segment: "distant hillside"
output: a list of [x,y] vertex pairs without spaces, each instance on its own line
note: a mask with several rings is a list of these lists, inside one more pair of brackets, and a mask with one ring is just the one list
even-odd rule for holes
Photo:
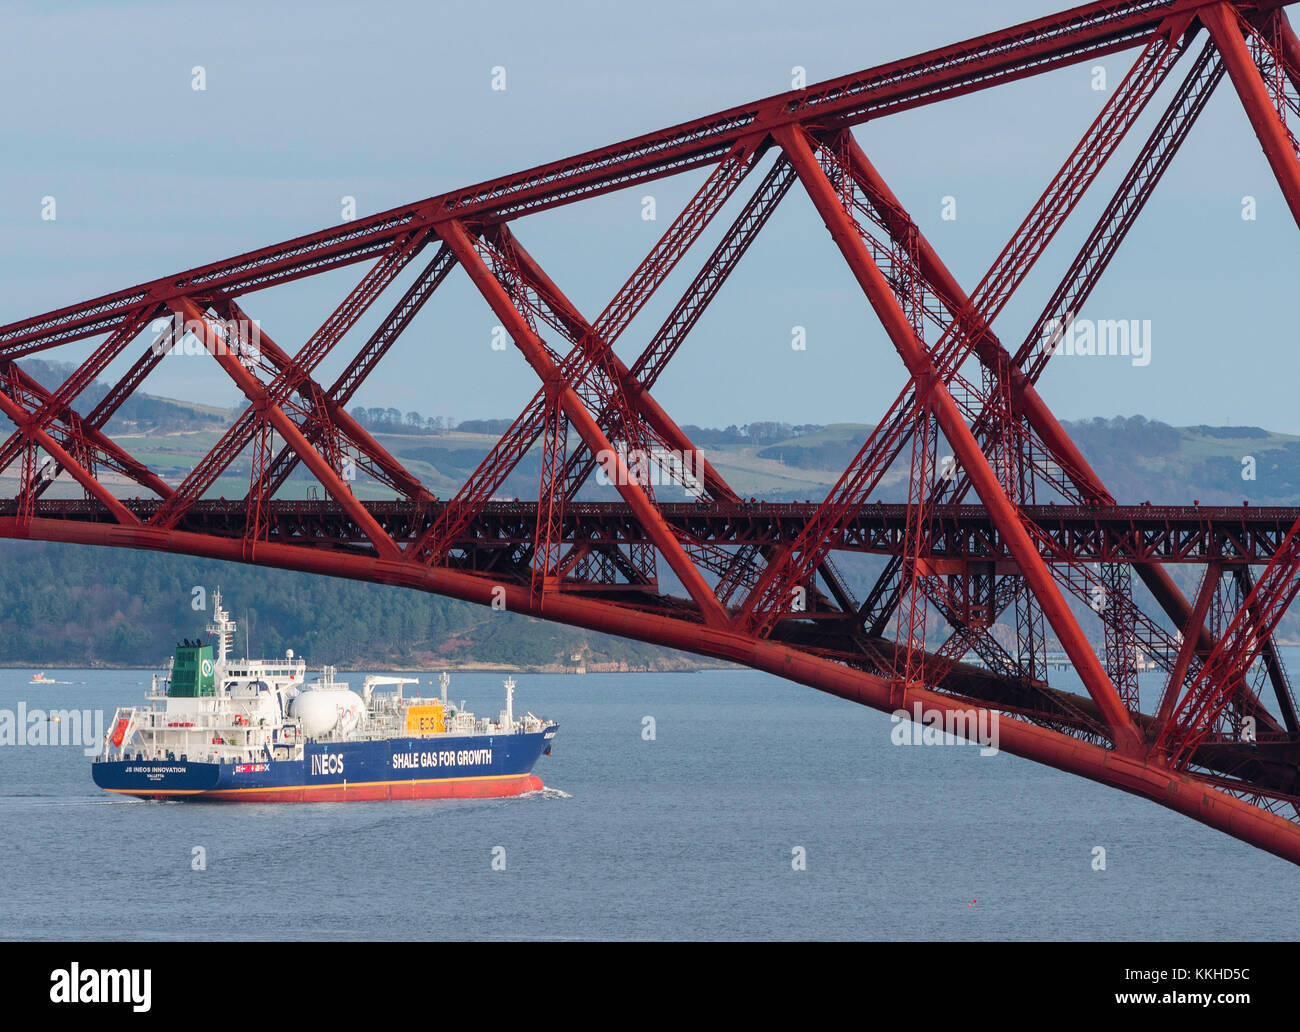
[[[227,420],[227,411],[222,408],[135,393],[125,401],[105,427],[109,434],[155,430],[161,432],[176,432],[218,425]],[[19,362],[21,368],[48,389],[57,388],[77,369],[73,364],[34,359],[26,359]],[[83,391],[74,407],[84,415],[89,414],[110,390],[110,385],[96,380]]]
[[0,666],[153,666],[165,659],[180,638],[201,636],[210,613],[191,609],[194,587],[223,589],[225,603],[238,623],[241,655],[246,633],[256,654],[276,657],[291,647],[312,666],[434,670],[478,666],[539,670],[586,669],[691,669],[704,664],[684,654],[415,591],[244,565],[122,549],[4,540],[0,550]]
[[[260,569],[133,552],[0,542],[0,663],[153,663],[179,638],[196,633],[197,620],[187,605],[192,585],[224,583],[237,610],[247,606],[259,652],[294,647],[314,661],[375,666],[506,664],[537,668],[564,668],[579,651],[589,670],[603,664],[672,669],[693,662],[682,655],[410,592]],[[1300,439],[1255,427],[1177,427],[1135,416],[1068,422],[1064,426],[1120,503],[1297,504],[1300,500]],[[870,424],[795,425],[764,420],[741,426],[683,428],[739,494],[773,500],[822,500],[872,431]],[[349,411],[440,498],[453,496],[512,423],[507,418],[456,423],[414,412],[359,406]],[[228,426],[229,412],[173,399],[142,396],[131,399],[108,426],[109,433],[171,483],[179,482]],[[498,498],[536,498],[541,458],[536,448],[526,454],[496,492]],[[852,590],[864,594],[881,566],[877,557],[845,556],[840,568]],[[905,499],[910,454],[905,448],[874,494],[885,502]],[[249,456],[238,457],[209,493],[240,498],[248,491]],[[59,383],[73,367],[32,359],[22,366],[44,384]],[[318,489],[302,467],[281,491],[284,497],[302,496]],[[1194,592],[1200,569],[1181,566],[1172,575],[1187,592]],[[87,412],[109,387],[98,382],[86,390],[78,406]],[[578,497],[614,499],[613,489],[592,480]],[[46,496],[79,497],[78,486],[63,477]],[[362,498],[386,497],[384,490],[362,478],[355,487]],[[1282,637],[1300,641],[1299,613],[1282,624]],[[660,487],[656,494],[667,501],[682,496],[678,489]],[[12,495],[13,470],[0,488]]]
[[1150,501],[1159,504],[1188,504],[1197,499],[1203,504],[1300,504],[1300,439],[1249,426],[1223,427],[1198,426],[1177,428],[1137,416],[1064,423],[1065,427],[1119,502]]
[[[1197,499],[1206,504],[1289,504],[1300,497],[1300,439],[1257,427],[1175,427],[1139,416],[1066,422],[1064,426],[1120,502],[1179,503]],[[855,456],[873,428],[868,424],[793,425],[775,421],[761,421],[717,429],[687,424],[682,428],[741,494],[774,500],[821,499]],[[356,406],[348,411],[437,494],[449,497],[462,485],[513,421],[508,419],[468,420],[452,426],[445,419],[391,408]],[[140,394],[129,399],[110,422],[106,430],[165,478],[178,481],[214,443],[231,418],[226,409]],[[541,459],[535,449],[521,460],[497,493],[501,497],[535,497]],[[74,370],[69,364],[27,358],[19,364],[45,386],[56,385]],[[233,498],[247,490],[248,460],[242,456],[211,492]],[[878,497],[888,501],[905,498],[907,449],[879,487]],[[107,383],[95,382],[83,392],[77,407],[86,413],[110,390]],[[314,481],[302,466],[283,490],[286,496],[302,495]],[[362,480],[356,488],[364,498],[383,493]],[[581,497],[613,497],[590,485]],[[77,488],[65,482],[55,486],[51,497]]]
[[[1136,416],[1066,422],[1064,427],[1120,503],[1190,504],[1194,499],[1206,504],[1300,504],[1300,439],[1255,427],[1177,427]],[[858,452],[872,429],[869,425],[835,424],[760,447],[740,444],[701,445],[721,471],[747,483],[742,492],[774,499],[825,496],[808,492],[817,487],[829,487]],[[909,452],[906,448],[878,491],[878,497],[890,502],[904,499]]]

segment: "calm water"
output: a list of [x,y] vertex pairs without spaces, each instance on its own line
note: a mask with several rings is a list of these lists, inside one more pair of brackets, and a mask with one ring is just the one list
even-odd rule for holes
[[[1297,868],[1147,802],[1002,754],[984,759],[973,746],[902,747],[891,744],[889,717],[753,671],[663,675],[520,676],[516,707],[560,720],[555,749],[537,768],[549,791],[513,800],[231,806],[122,800],[96,790],[80,748],[0,748],[0,938],[405,939],[588,938],[1181,939],[1294,938]],[[149,674],[137,671],[52,671],[67,686],[30,687],[30,671],[0,670],[0,708],[67,706],[106,709],[139,701]],[[453,674],[452,695],[480,713],[497,712],[503,699],[499,674]],[[1092,849],[1106,848],[1107,871],[1091,870]],[[206,849],[206,871],[190,868],[195,845]],[[644,716],[656,718],[655,741],[642,740]],[[506,870],[492,870],[493,849],[505,848]],[[806,851],[806,870],[792,869],[793,848]]]

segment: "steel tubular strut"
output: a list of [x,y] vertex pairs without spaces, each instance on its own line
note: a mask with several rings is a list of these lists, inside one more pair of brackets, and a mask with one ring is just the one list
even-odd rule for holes
[[[77,459],[85,472],[93,475],[92,463],[97,462],[131,479],[162,497],[170,493],[170,488],[156,475],[98,428],[79,416],[69,405],[55,413],[55,419],[48,424],[52,434]],[[51,398],[50,392],[14,362],[0,363],[8,381],[15,385],[8,391],[10,399],[35,423],[42,423],[34,411],[25,406],[23,399],[29,399],[39,407]],[[37,478],[35,482],[24,480],[23,490],[32,504],[55,482],[62,466],[55,462],[49,475]],[[30,438],[25,438],[21,453],[26,461],[30,450]]]
[[[62,385],[53,391],[27,421],[26,430],[43,429],[69,410],[70,406],[85,389],[138,335],[158,311],[158,306],[142,308],[116,328],[104,343],[64,381]],[[7,468],[17,455],[24,435],[21,431],[16,431],[0,448],[0,470]]]
[[[280,406],[298,389],[379,294],[419,252],[428,236],[428,229],[422,229],[409,235],[387,251],[284,369],[280,370],[266,389],[271,404]],[[153,526],[174,526],[248,444],[256,428],[258,417],[255,406],[250,406],[210,452],[205,456],[151,520]],[[171,302],[176,311],[202,313],[191,299],[182,298]],[[219,350],[228,355],[229,345],[224,343]],[[205,329],[210,328],[205,318],[201,323]],[[230,372],[229,364],[221,363]]]
[[[648,450],[653,442],[679,455],[699,455],[700,474],[684,475],[672,465],[665,471],[690,491],[702,489],[712,497],[738,502],[739,497],[683,431],[653,399],[646,382],[638,382],[611,349],[608,353],[613,375],[633,412],[629,413],[623,405],[602,402],[597,422],[615,444],[628,444],[629,453]],[[525,277],[556,315],[570,341],[581,342],[599,341],[599,335],[511,234],[503,243],[511,248]],[[692,560],[719,574],[722,579],[714,593],[724,605],[723,585],[748,562],[740,552],[733,556],[681,534],[682,543]],[[774,196],[767,209],[767,214],[785,192],[785,188],[770,190],[785,177],[769,175],[715,253],[724,250],[738,257],[748,242],[735,240],[737,228],[766,220],[766,214],[751,212],[755,198]],[[564,502],[573,500],[596,460],[582,441],[564,463]],[[684,336],[684,329],[672,343],[673,350],[660,349],[656,370],[660,372]],[[664,337],[658,334],[646,350],[661,348]],[[778,174],[784,171],[783,162],[773,168]],[[714,277],[712,283],[720,284],[722,277]],[[548,498],[545,490],[538,498]]]
[[1280,113],[1274,105],[1267,86],[1247,47],[1243,34],[1248,28],[1231,3],[1211,4],[1199,12],[1201,19],[1209,30],[1227,68],[1228,74],[1236,90],[1295,221],[1300,227],[1300,157],[1297,153],[1294,139]]
[[[1196,749],[1213,731],[1216,723],[1233,699],[1251,691],[1245,682],[1249,670],[1264,654],[1279,621],[1300,590],[1300,521],[1297,521],[1246,597],[1195,678],[1175,704],[1152,747],[1152,755],[1165,758],[1172,767],[1182,768],[1192,761]],[[1294,701],[1288,707],[1294,720]]]
[[[146,467],[131,457],[103,433],[105,425],[176,344],[179,340],[174,323],[169,321],[167,328],[159,335],[86,417],[79,419],[78,426],[103,454],[116,458],[116,468],[162,498],[168,497],[173,489]],[[56,481],[53,477],[40,482],[32,491],[33,501]],[[70,408],[66,417],[76,419]]]
[[[1048,449],[1062,469],[1068,470],[1087,496],[1106,501],[1111,500],[1092,471],[1061,431],[1059,426],[1032,390],[1032,384],[1042,367],[1032,371],[1029,377],[1021,376],[1016,368],[1010,364],[987,323],[976,324],[972,334],[983,338],[985,346],[979,356],[993,376],[1005,377],[1009,374],[1016,379],[1012,385],[1021,409],[1041,427],[1045,437],[1058,445]],[[849,144],[854,176],[877,206],[895,237],[900,227],[910,224],[910,220],[851,138]],[[898,589],[894,587],[887,603],[881,604],[884,594],[897,582],[900,559],[894,558],[863,606],[863,615],[870,613],[873,619],[872,633],[880,633],[898,598]],[[951,299],[956,298],[960,307],[953,306],[953,316],[958,319],[970,311],[969,302],[938,259],[926,246],[927,267],[924,271],[929,280],[940,279],[937,285],[940,295],[951,305]],[[1193,113],[1182,121],[1188,127],[1217,81],[1217,76],[1211,76],[1207,88],[1201,91]],[[973,426],[987,438],[989,419],[995,410],[986,404]],[[1207,63],[1208,45],[1188,78],[1188,83],[1198,83]],[[1093,263],[1092,268],[1097,275],[1123,235],[1122,231],[1111,237],[1111,245],[1104,260]],[[1177,112],[1186,102],[1187,83],[1169,110]],[[1163,168],[1153,174],[1149,170],[1144,178],[1148,195]],[[1183,138],[1180,134],[1164,152],[1165,164]],[[1163,135],[1163,122],[1168,120],[1168,113],[1152,139],[1161,139]],[[957,498],[968,488],[969,482],[964,479],[957,491]],[[1176,594],[1180,602],[1182,597],[1165,577],[1170,594]],[[998,353],[989,358],[989,345],[996,345]],[[1159,575],[1142,570],[1146,579]],[[1136,177],[1131,170],[1126,186]],[[1116,199],[1123,196],[1126,187],[1121,187]],[[1095,233],[1089,244],[1094,244],[1099,234]],[[1182,601],[1182,614],[1186,612],[1186,603]],[[1113,200],[1108,216],[1117,203]],[[1144,154],[1152,149],[1150,141]],[[1135,213],[1140,204],[1129,209]],[[1141,167],[1142,158],[1134,168]]]
[[[365,380],[437,289],[445,280],[455,263],[449,248],[443,245],[351,362],[325,394],[329,401],[330,411],[346,415],[345,407]],[[282,448],[273,461],[269,475],[269,491],[272,495],[285,483],[300,461],[296,453],[286,446]],[[432,496],[413,478],[402,482],[400,478],[393,485],[414,500],[429,500]]]
[[790,130],[777,137],[796,168],[805,187],[907,367],[921,395],[930,394],[940,426],[957,457],[970,474],[981,497],[1044,608],[1044,612],[1091,695],[1103,713],[1117,748],[1127,752],[1137,748],[1139,739],[1136,728],[1033,545],[1014,506],[1007,499],[928,353],[918,340],[891,289],[862,242],[856,226],[815,159],[804,134]]
[[[985,328],[994,319],[1075,204],[1166,75],[1181,50],[1158,34],[1149,41],[1138,61],[1088,131],[1046,193],[1023,223],[974,293],[969,310],[977,314]],[[806,567],[835,544],[839,524],[860,505],[904,440],[913,405],[910,388],[905,388],[890,413],[877,427],[826,503],[826,523],[809,529],[814,548],[792,548],[782,570],[769,567],[745,606],[753,625],[761,631],[770,625],[774,612],[784,605],[789,588],[806,577]],[[940,378],[951,378],[964,352],[989,353],[988,336],[976,323],[974,338],[963,332],[966,320],[954,321],[935,347]],[[1043,405],[1041,422],[1050,429],[1055,422]],[[792,129],[783,138],[803,137]],[[1063,448],[1068,439],[1060,433]]]
[[[412,499],[432,497],[419,481],[343,408],[341,404],[309,375],[299,374],[297,391],[309,400],[302,408],[298,428],[315,448],[324,448],[332,468],[341,472],[344,444],[349,445],[359,453],[360,464],[386,485]],[[267,359],[277,375],[292,375],[293,358],[278,346],[265,330],[259,330],[257,344],[263,357]],[[216,304],[217,311],[240,328],[253,324],[236,301],[228,299]],[[267,454],[261,484],[267,498],[273,496],[283,480],[276,480],[275,461]],[[297,456],[286,444],[278,454],[288,451]]]
[[640,485],[630,474],[627,467],[571,385],[549,356],[543,343],[480,257],[468,232],[453,220],[439,227],[440,232],[506,329],[545,384],[551,385],[571,424],[595,452],[608,452],[613,458],[617,489],[636,513],[664,557],[699,608],[701,617],[711,625],[725,625],[727,617],[709,587]]
[[297,426],[283,411],[272,388],[262,384],[236,355],[232,354],[225,336],[216,329],[195,303],[184,297],[176,302],[177,310],[190,326],[199,326],[203,335],[201,342],[248,398],[259,422],[266,421],[295,449],[329,493],[339,502],[372,542],[380,556],[391,559],[400,556],[400,550],[374,518],[359,502],[334,468],[305,438]]
[[[752,167],[757,155],[752,144],[745,144],[728,154],[597,319],[591,325],[592,333],[583,336],[558,366],[556,373],[568,383],[582,387],[609,362],[613,361],[611,348],[623,330],[645,303]],[[407,549],[414,557],[437,563],[443,560],[452,541],[468,525],[542,433],[545,425],[545,390],[543,386],[426,533]]]

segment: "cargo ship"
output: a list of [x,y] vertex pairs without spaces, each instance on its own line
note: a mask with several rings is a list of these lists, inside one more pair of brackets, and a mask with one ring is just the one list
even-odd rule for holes
[[94,783],[108,792],[151,799],[287,802],[349,801],[513,796],[544,788],[532,769],[542,754],[549,754],[558,725],[530,714],[514,715],[514,679],[505,680],[505,707],[495,719],[478,717],[447,699],[449,675],[441,674],[441,695],[431,698],[403,694],[417,679],[367,676],[359,693],[335,678],[335,668],[324,666],[310,682],[305,662],[288,649],[283,659],[231,659],[236,624],[223,609],[219,590],[213,594],[213,619],[207,628],[216,646],[195,639],[180,642],[165,673],[154,675],[145,705],[118,708],[91,767]]

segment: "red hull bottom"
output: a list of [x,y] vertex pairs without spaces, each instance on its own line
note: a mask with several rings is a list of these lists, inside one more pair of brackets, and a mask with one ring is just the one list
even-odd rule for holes
[[528,774],[494,778],[476,778],[418,781],[401,781],[343,784],[322,786],[291,786],[283,788],[259,788],[224,790],[193,793],[138,793],[142,798],[208,800],[253,803],[278,802],[329,802],[508,797],[542,789],[544,785],[539,776]]

